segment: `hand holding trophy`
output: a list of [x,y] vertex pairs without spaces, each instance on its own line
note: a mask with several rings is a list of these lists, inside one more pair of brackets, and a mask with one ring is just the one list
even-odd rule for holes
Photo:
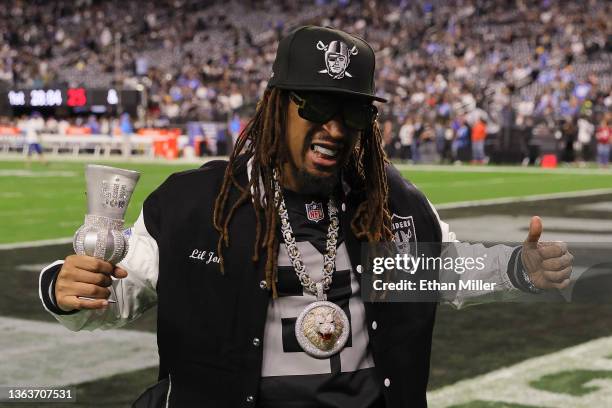
[[62,310],[97,309],[103,308],[114,301],[109,299],[112,281],[111,276],[122,278],[127,277],[127,272],[115,266],[124,258],[128,251],[128,239],[123,235],[124,219],[129,201],[140,176],[139,172],[98,165],[87,165],[86,170],[87,198],[87,213],[83,224],[74,235],[73,246],[76,254],[67,257],[57,278],[55,288],[55,297],[58,305]]

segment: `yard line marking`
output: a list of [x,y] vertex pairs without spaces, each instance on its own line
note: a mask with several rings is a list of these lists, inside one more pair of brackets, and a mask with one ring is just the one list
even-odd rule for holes
[[37,271],[39,272],[49,265],[49,263],[46,263],[42,264],[27,264],[17,265],[16,270],[26,271],[30,272]]
[[21,192],[1,192],[0,194],[0,198],[19,198],[24,197],[24,194]]
[[547,375],[586,370],[612,371],[612,361],[609,357],[612,353],[612,337],[605,337],[590,341],[549,354],[526,360],[509,367],[503,368],[432,391],[428,393],[428,405],[432,408],[444,408],[477,400],[488,401],[495,401],[541,407],[566,407],[585,408],[609,406],[612,396],[612,382],[608,379],[594,379],[583,385],[590,387],[597,387],[584,395],[578,396],[534,388],[530,383]]
[[0,384],[14,386],[63,386],[91,381],[126,372],[157,366],[159,362],[157,350],[156,335],[152,333],[129,330],[108,330],[72,332],[59,324],[14,318],[0,317],[0,332],[8,334],[0,339]]
[[74,238],[70,237],[64,237],[66,238],[49,239],[45,240],[33,241],[5,244],[0,244],[0,250],[10,250],[28,248],[41,247],[51,245],[58,245],[72,243]]
[[72,171],[54,171],[48,170],[44,171],[18,170],[0,170],[0,177],[31,177],[35,178],[44,177],[73,177],[77,176],[77,173]]
[[25,208],[21,208],[16,210],[12,210],[4,211],[0,212],[0,217],[12,217],[24,215],[28,216],[59,213],[63,213],[69,210],[73,211],[78,210],[82,211],[83,210],[81,206],[76,207],[62,206],[55,206],[57,207],[35,208],[37,209]]

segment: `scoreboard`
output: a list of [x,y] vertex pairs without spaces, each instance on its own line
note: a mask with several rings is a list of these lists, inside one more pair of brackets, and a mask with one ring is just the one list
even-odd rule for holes
[[99,113],[112,112],[116,113],[125,111],[136,112],[137,108],[142,102],[142,91],[112,88],[102,89],[92,89],[80,87],[74,88],[49,88],[27,89],[11,89],[0,93],[3,102],[0,106],[17,111],[58,108],[71,109],[76,112],[86,112]]

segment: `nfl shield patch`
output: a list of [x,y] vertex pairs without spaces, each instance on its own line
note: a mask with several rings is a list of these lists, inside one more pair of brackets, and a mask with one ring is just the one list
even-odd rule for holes
[[411,216],[399,216],[393,213],[391,220],[392,231],[394,235],[394,240],[397,246],[399,253],[403,254],[416,255],[417,248],[416,247],[417,240],[413,217]]
[[306,208],[306,213],[308,220],[319,223],[318,222],[322,220],[323,220],[324,216],[323,207],[322,203],[314,202],[314,201],[309,204],[305,204]]
[[124,237],[128,239],[131,237],[132,233],[132,228],[128,228],[123,231],[123,233]]

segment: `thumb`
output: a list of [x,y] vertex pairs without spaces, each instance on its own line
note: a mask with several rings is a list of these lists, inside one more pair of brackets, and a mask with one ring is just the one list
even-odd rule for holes
[[127,277],[128,275],[127,271],[119,267],[115,266],[113,270],[112,275],[116,278],[121,279]]
[[537,216],[531,217],[529,228],[529,232],[527,237],[525,241],[527,243],[534,243],[534,244],[538,242],[542,233],[543,229],[541,218]]

